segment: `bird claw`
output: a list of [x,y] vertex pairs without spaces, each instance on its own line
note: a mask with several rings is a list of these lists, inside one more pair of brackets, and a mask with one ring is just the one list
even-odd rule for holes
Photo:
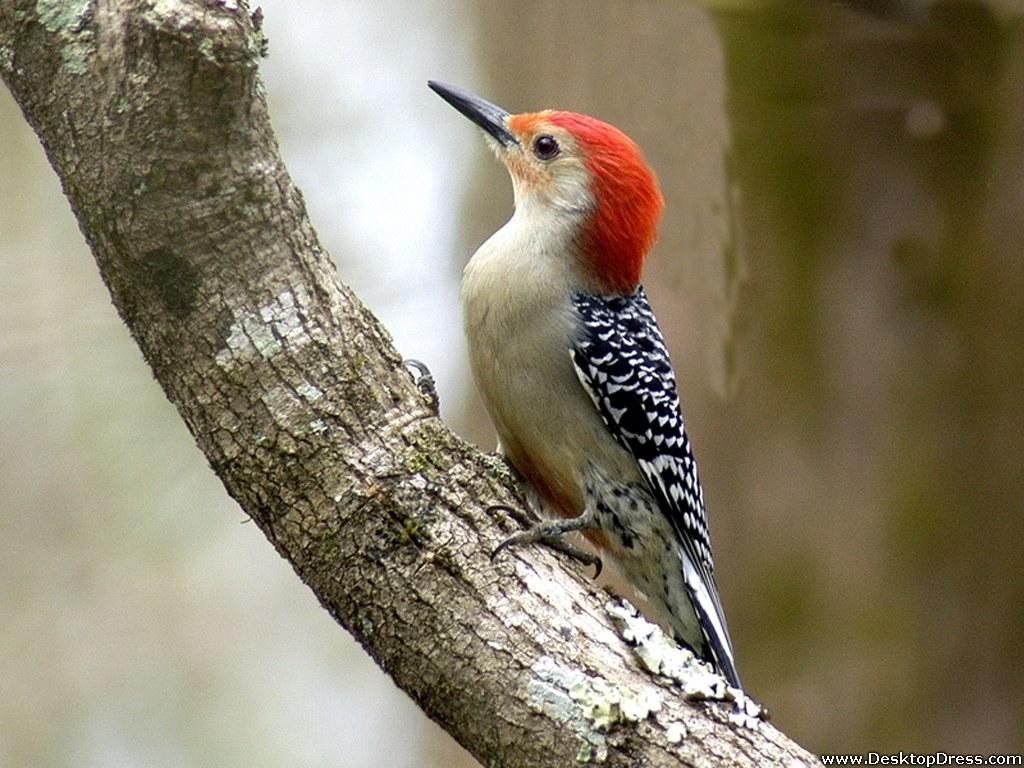
[[[602,572],[603,564],[601,557],[574,545],[562,538],[565,533],[587,527],[589,520],[583,521],[579,518],[539,523],[525,530],[512,535],[500,542],[490,554],[490,560],[494,560],[498,554],[509,547],[535,543],[541,543],[554,550],[564,554],[586,566],[592,566],[596,569],[592,578],[597,579]],[[494,505],[487,508],[488,512],[499,510],[507,512],[522,524],[524,517],[521,512],[505,505]]]
[[439,415],[439,398],[434,377],[427,366],[423,363],[414,359],[405,359],[402,364],[409,370],[416,388],[427,401],[428,406],[434,415]]

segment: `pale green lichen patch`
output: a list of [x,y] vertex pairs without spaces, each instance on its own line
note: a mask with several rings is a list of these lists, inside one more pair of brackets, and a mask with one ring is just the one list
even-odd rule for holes
[[225,340],[225,346],[215,356],[217,364],[225,368],[234,368],[251,356],[270,357],[281,350],[281,344],[257,314],[246,314],[235,321],[231,326],[228,336]]
[[[421,475],[432,478],[436,477],[438,473],[437,457],[446,450],[444,439],[441,433],[431,426],[419,420],[411,429],[405,431],[406,449],[403,453],[403,464],[406,472],[410,474]],[[448,499],[454,503],[460,503],[452,497]],[[448,493],[441,489],[442,497]]]
[[516,477],[506,459],[500,453],[488,453],[483,455],[483,462],[488,468],[499,476],[506,485],[515,485],[517,481]]
[[216,59],[213,40],[209,38],[204,38],[200,40],[198,48],[201,55],[206,59],[212,62],[216,62]]
[[61,50],[62,60],[66,69],[71,73],[77,75],[85,74],[88,70],[88,62],[91,52],[91,48],[88,43],[67,43]]
[[660,697],[652,691],[646,690],[637,692],[602,679],[586,677],[570,689],[569,696],[583,707],[585,715],[597,730],[606,731],[618,723],[633,723],[640,722],[659,709],[662,703]]
[[77,27],[90,5],[90,0],[37,0],[36,7],[36,13],[40,23],[49,31],[55,33],[71,30]]
[[60,48],[62,60],[66,69],[73,74],[82,74],[87,71],[89,58],[92,53],[93,36],[91,30],[83,23],[90,7],[90,0],[37,0],[35,8],[38,20],[49,32],[61,36],[62,40]]
[[[236,317],[229,329],[225,345],[215,356],[216,363],[227,370],[250,363],[254,357],[269,359],[281,352],[285,345],[295,351],[310,341],[302,319],[309,300],[303,289],[283,291],[272,300],[255,312],[248,312]],[[309,389],[300,393],[310,402],[323,394],[310,385]],[[314,390],[319,395],[311,398]]]
[[680,722],[670,722],[666,729],[666,739],[669,743],[674,744],[680,743],[686,738],[687,732],[685,725]]
[[375,624],[372,619],[366,616],[361,616],[358,618],[360,629],[364,637],[368,637],[372,636],[376,629]]
[[587,742],[582,742],[576,756],[576,761],[584,764],[592,762],[604,762],[607,758],[607,749],[599,753],[594,746]]
[[531,705],[569,727],[581,741],[576,761],[602,763],[608,758],[608,744],[605,734],[616,725],[638,723],[646,719],[661,708],[662,702],[660,696],[652,690],[635,691],[630,688],[558,663],[550,657],[544,655],[531,667],[535,675],[528,687]]
[[322,390],[307,382],[302,382],[296,387],[296,391],[309,403],[313,403],[322,398],[323,394]]
[[560,664],[548,656],[541,656],[531,668],[534,675],[527,686],[528,700],[531,707],[543,713],[568,727],[580,741],[577,761],[603,763],[607,758],[607,741],[605,735],[594,728],[584,716],[581,708],[569,694],[569,690],[582,682],[586,676],[580,671]]
[[0,44],[0,70],[9,73],[13,70],[14,62],[14,54],[12,49],[6,45]]
[[631,645],[639,660],[648,671],[665,679],[668,684],[678,687],[686,699],[720,701],[733,703],[730,719],[736,724],[754,727],[764,717],[761,706],[739,689],[730,687],[722,676],[707,663],[699,659],[689,650],[682,647],[664,633],[662,629],[646,619],[627,601],[613,600],[606,604],[606,608],[622,635]]
[[153,0],[152,5],[152,13],[162,16],[167,16],[181,13],[184,9],[180,0]]

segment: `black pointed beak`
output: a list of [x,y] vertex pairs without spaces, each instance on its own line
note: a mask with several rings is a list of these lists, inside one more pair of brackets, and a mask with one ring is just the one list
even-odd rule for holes
[[431,80],[428,86],[465,116],[471,120],[505,148],[520,143],[507,127],[508,112],[500,107],[457,87]]

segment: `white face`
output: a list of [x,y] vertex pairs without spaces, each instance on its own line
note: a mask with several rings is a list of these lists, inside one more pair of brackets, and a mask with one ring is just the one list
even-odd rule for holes
[[543,119],[543,112],[536,115],[516,115],[509,118],[509,127],[520,143],[503,148],[495,141],[490,142],[497,155],[507,167],[513,182],[516,210],[534,219],[552,217],[558,218],[563,226],[569,220],[578,223],[595,208],[595,200],[591,192],[591,178],[575,138],[563,128],[549,123]]
[[513,182],[515,209],[510,221],[494,234],[475,255],[467,274],[484,274],[489,264],[513,260],[523,279],[532,283],[534,293],[553,290],[559,294],[568,284],[577,285],[587,280],[579,259],[566,258],[568,254],[576,253],[580,243],[579,234],[597,205],[590,188],[591,179],[576,139],[563,128],[535,119],[526,127],[517,123],[530,116],[511,116],[508,126],[518,142],[504,145],[490,136],[486,137],[495,154],[505,165]]

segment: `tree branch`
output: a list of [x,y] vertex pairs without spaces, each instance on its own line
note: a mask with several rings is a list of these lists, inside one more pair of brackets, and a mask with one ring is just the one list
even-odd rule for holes
[[[466,445],[432,414],[379,323],[342,283],[321,246],[278,153],[257,71],[263,38],[243,3],[232,0],[0,0],[0,72],[47,151],[117,307],[161,385],[227,489],[325,606],[419,705],[486,765],[557,767],[591,759],[615,766],[815,764],[812,757],[765,723],[736,724],[730,704],[691,704],[682,689],[708,677],[695,665],[670,669],[673,653],[658,633],[620,609],[617,625],[604,606],[608,600],[549,552],[535,547],[491,563],[486,554],[515,526],[482,510],[490,503],[514,503],[512,480],[501,464]],[[646,647],[647,669],[623,634]],[[651,649],[670,655],[651,662]]]

